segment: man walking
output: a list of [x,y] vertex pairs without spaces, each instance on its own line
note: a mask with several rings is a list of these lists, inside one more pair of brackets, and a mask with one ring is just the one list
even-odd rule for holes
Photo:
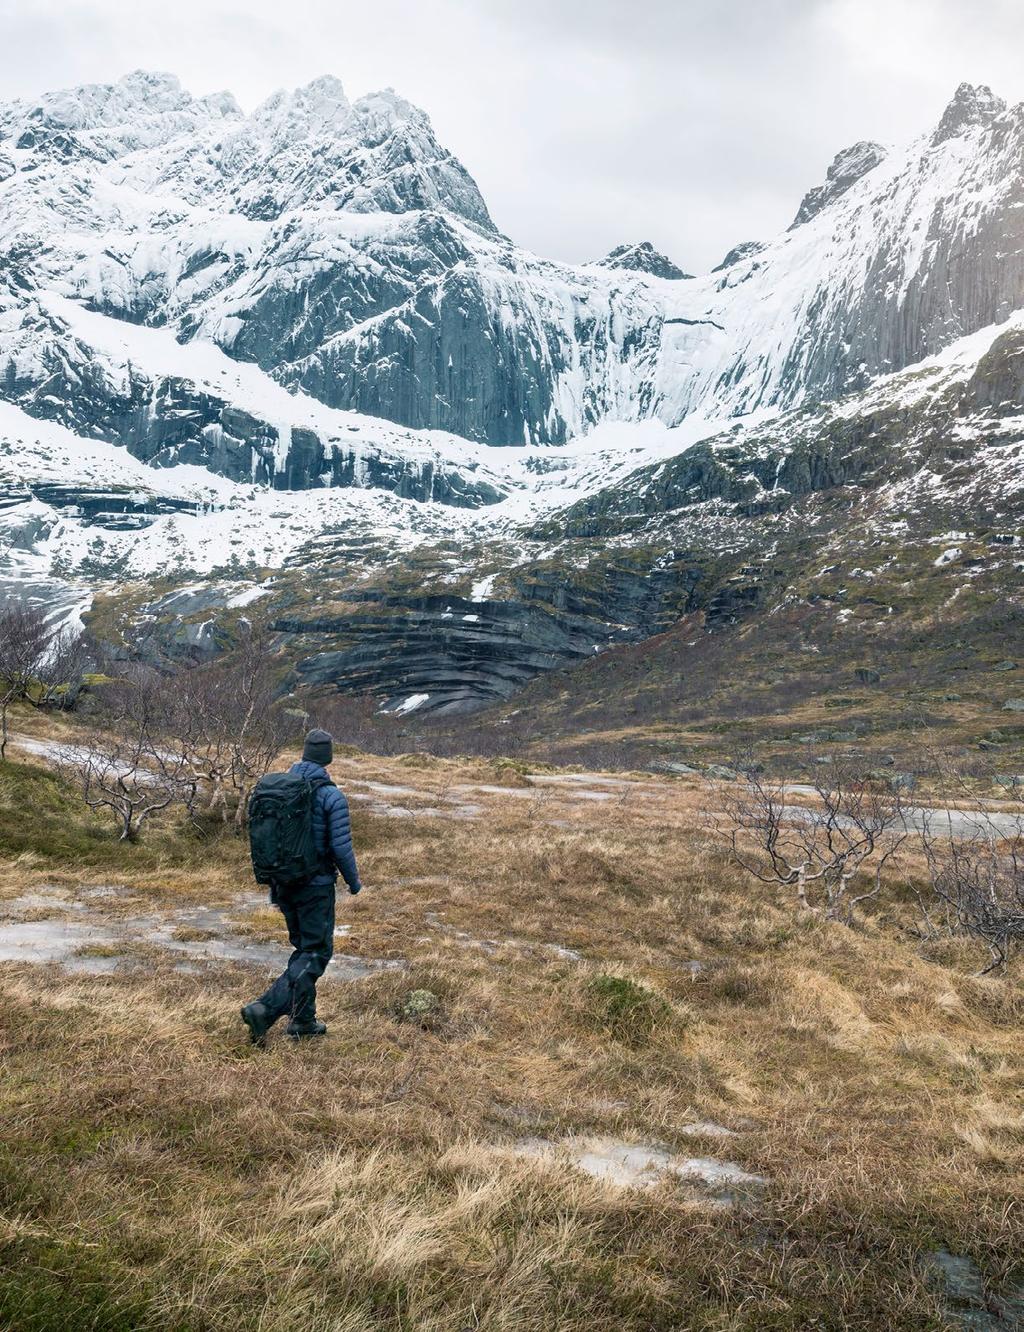
[[[271,899],[284,914],[293,951],[285,971],[260,998],[244,1006],[240,1013],[253,1043],[261,1047],[269,1030],[282,1015],[290,1014],[286,1035],[295,1039],[326,1035],[326,1025],[316,1017],[316,984],[332,957],[335,922],[335,889],[339,870],[352,894],[359,894],[361,886],[352,843],[349,809],[346,798],[332,782],[326,770],[333,759],[332,735],[316,728],[305,737],[302,760],[290,768],[291,790],[299,787],[307,792],[309,825],[316,868],[302,880],[285,884],[270,879]],[[285,778],[263,779],[283,786]],[[254,805],[261,792],[257,789]]]

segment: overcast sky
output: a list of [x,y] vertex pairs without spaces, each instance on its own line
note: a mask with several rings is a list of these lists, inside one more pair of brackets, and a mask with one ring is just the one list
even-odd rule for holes
[[328,73],[339,75],[351,97],[389,85],[430,112],[440,140],[460,157],[480,185],[496,223],[516,241],[540,253],[572,261],[597,257],[621,241],[650,239],[684,268],[702,272],[738,240],[767,237],[788,225],[804,191],[820,180],[835,151],[862,137],[901,143],[931,127],[960,81],[986,82],[1010,101],[1024,100],[1024,0],[545,0],[0,0],[0,97],[9,98],[84,82],[109,81],[136,67],[172,70],[195,94],[229,88],[248,110],[273,91]]

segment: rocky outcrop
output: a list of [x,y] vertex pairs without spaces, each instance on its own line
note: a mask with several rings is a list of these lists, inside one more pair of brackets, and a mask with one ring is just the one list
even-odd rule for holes
[[753,258],[767,248],[765,242],[755,241],[746,241],[734,246],[725,256],[722,261],[711,270],[712,273],[718,273],[730,268],[736,264]]
[[157,468],[193,463],[227,478],[292,491],[335,486],[388,491],[404,498],[474,508],[498,502],[503,494],[488,482],[474,478],[469,470],[443,466],[437,461],[386,454],[361,439],[359,427],[350,427],[351,442],[323,437],[313,429],[275,424],[197,387],[192,381],[171,376],[153,380],[130,367],[125,382],[116,385],[87,348],[73,360],[56,344],[38,351],[46,372],[40,383],[36,377],[7,376],[5,397],[41,419],[58,422],[84,437],[101,438],[123,446],[135,457]]
[[[371,586],[331,570],[335,555],[325,555],[315,577],[323,586],[319,602],[308,597],[305,576],[289,569],[265,587],[260,606],[295,670],[288,686],[370,694],[386,712],[467,713],[507,699],[536,676],[573,667],[614,646],[637,642],[670,626],[701,603],[709,585],[706,565],[684,553],[669,553],[655,562],[638,554],[598,555],[588,564],[554,561],[525,563],[512,571],[505,596],[481,599],[443,590],[417,590],[411,572],[390,584]],[[177,658],[209,652],[230,641],[236,583],[224,585],[189,585],[148,601],[132,613],[142,629],[133,637],[147,654]]]
[[[483,604],[450,597],[388,597],[364,605],[337,621],[276,619],[274,629],[289,635],[290,645],[298,650],[298,678],[305,684],[371,693],[380,698],[385,709],[398,709],[411,698],[420,712],[465,712],[508,698],[536,674],[573,665],[613,643],[639,638],[640,631],[516,602]],[[317,641],[327,638],[336,646],[316,651]]]
[[931,138],[932,145],[937,147],[949,139],[960,135],[966,130],[977,126],[988,127],[1006,110],[1006,101],[994,95],[988,85],[974,85],[962,83],[947,106],[939,123]]
[[638,641],[665,628],[701,602],[706,573],[700,562],[682,555],[664,559],[655,567],[639,556],[598,556],[583,569],[562,563],[526,564],[513,571],[507,599],[478,601],[445,593],[421,594],[354,588],[344,594],[349,606],[341,617],[278,612],[274,629],[289,636],[289,650],[297,657],[297,678],[306,684],[370,693],[381,699],[385,710],[400,710],[413,699],[416,712],[468,712],[508,698],[536,675],[568,669],[613,646]]
[[692,274],[686,273],[664,255],[655,249],[651,242],[645,241],[634,244],[624,244],[617,247],[602,259],[598,261],[598,266],[642,273],[668,280],[679,280],[691,278]]
[[804,196],[795,218],[789,229],[793,230],[816,216],[883,161],[887,150],[877,142],[861,141],[838,153],[828,168],[825,183],[812,189]]

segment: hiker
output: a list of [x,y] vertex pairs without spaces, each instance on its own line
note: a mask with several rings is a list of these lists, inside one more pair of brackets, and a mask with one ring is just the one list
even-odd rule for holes
[[352,843],[348,802],[325,771],[333,759],[332,735],[316,728],[305,737],[302,758],[287,774],[270,774],[259,781],[250,802],[250,842],[257,881],[269,884],[271,900],[284,914],[293,951],[285,971],[260,998],[242,1007],[241,1014],[253,1043],[261,1047],[269,1030],[279,1018],[288,1013],[287,1035],[296,1039],[326,1035],[326,1025],[316,1017],[316,983],[332,958],[335,921],[335,888],[339,869],[352,896],[362,891]]

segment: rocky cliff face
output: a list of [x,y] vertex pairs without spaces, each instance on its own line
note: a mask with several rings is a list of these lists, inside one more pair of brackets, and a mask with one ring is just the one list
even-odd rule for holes
[[[922,358],[1015,309],[1024,279],[1024,114],[981,89],[960,88],[933,135],[897,153],[863,142],[837,156],[823,185],[807,193],[791,232],[762,247],[740,246],[709,276],[693,279],[647,244],[622,246],[597,265],[575,267],[538,260],[497,233],[472,178],[436,140],[426,115],[390,91],[351,102],[331,77],[274,97],[247,117],[228,94],[194,99],[169,75],[136,74],[118,82],[0,106],[0,383],[14,384],[20,403],[60,414],[48,382],[68,350],[56,333],[51,357],[24,355],[38,339],[36,296],[55,291],[117,319],[170,328],[182,341],[207,342],[332,406],[500,446],[563,442],[605,420],[659,419],[672,426],[694,413],[715,417],[833,397]],[[97,410],[96,431],[110,432],[114,407]]]

